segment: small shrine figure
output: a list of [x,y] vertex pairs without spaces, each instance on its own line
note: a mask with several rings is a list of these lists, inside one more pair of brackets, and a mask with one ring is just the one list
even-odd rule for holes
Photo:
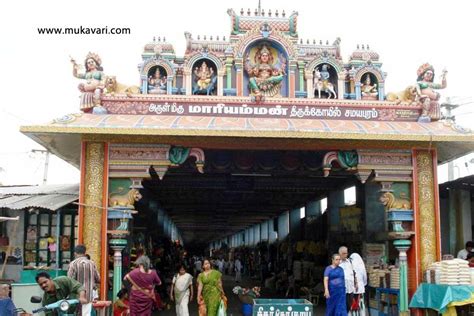
[[437,83],[434,83],[434,69],[432,65],[425,63],[418,68],[417,75],[418,75],[417,82],[417,91],[419,95],[419,99],[422,105],[422,112],[420,118],[417,120],[420,122],[429,122],[433,120],[440,120],[440,107],[438,101],[440,98],[440,94],[433,90],[438,89],[443,89],[447,87],[447,82],[446,77],[447,71],[443,70],[441,77],[441,84]]
[[361,93],[362,99],[376,100],[378,93],[377,88],[377,84],[374,83],[372,86],[371,82],[371,78],[369,74],[367,74],[364,81],[361,84]]
[[153,94],[166,94],[167,92],[167,77],[161,75],[159,68],[158,67],[155,71],[154,75],[150,76],[148,79],[148,93]]
[[91,52],[87,54],[85,61],[85,66],[86,72],[82,74],[78,73],[80,67],[73,58],[71,62],[73,65],[73,76],[80,79],[85,79],[87,82],[79,84],[78,88],[82,93],[81,97],[80,106],[81,110],[87,110],[92,108],[96,106],[100,106],[100,96],[105,86],[104,79],[105,81],[105,76],[103,72],[103,68],[101,66],[101,61],[100,57],[96,54]]
[[246,62],[246,70],[249,76],[249,84],[250,94],[259,100],[263,97],[276,97],[281,96],[281,85],[284,78],[286,62],[282,55],[278,57],[276,62],[274,61],[274,57],[269,48],[264,44],[256,53],[254,58],[255,64],[252,64],[248,56]]
[[328,100],[332,96],[334,96],[334,98],[337,98],[337,95],[335,91],[334,86],[329,80],[330,78],[330,74],[328,70],[328,65],[324,64],[321,66],[321,70],[315,69],[314,78],[314,83],[313,81],[314,87],[318,93],[318,98],[321,98],[321,92],[324,92],[328,94]]
[[195,80],[196,82],[193,89],[193,94],[204,94],[209,95],[214,90],[217,77],[214,74],[214,70],[208,66],[204,60],[200,67],[196,67],[194,70]]

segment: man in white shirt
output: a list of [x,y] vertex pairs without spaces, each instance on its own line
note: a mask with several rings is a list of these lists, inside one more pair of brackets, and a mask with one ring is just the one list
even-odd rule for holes
[[467,258],[468,254],[472,253],[474,246],[474,242],[472,241],[467,241],[465,245],[465,249],[460,250],[457,255],[457,258],[465,260],[467,260]]
[[196,277],[201,273],[202,269],[202,262],[200,258],[196,258],[196,260],[194,264],[195,271],[195,275]]
[[354,294],[358,292],[358,287],[357,280],[355,277],[354,268],[348,256],[348,248],[344,246],[341,246],[338,252],[341,258],[340,266],[344,271],[345,283],[346,295],[346,299],[347,311],[349,312],[351,308],[352,300]]
[[235,276],[235,280],[237,283],[241,282],[241,273],[242,265],[239,259],[237,258],[234,263],[235,270],[236,274]]

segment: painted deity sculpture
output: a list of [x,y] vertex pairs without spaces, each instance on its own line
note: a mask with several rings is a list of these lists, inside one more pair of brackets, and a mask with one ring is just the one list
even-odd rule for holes
[[318,98],[321,98],[321,92],[324,92],[328,94],[328,100],[332,96],[337,99],[337,95],[335,91],[334,86],[329,80],[330,78],[330,74],[328,70],[328,65],[324,64],[321,66],[321,70],[315,69],[314,78],[314,83],[313,81],[314,87],[318,93]]
[[167,90],[167,78],[166,76],[162,76],[159,69],[157,67],[154,74],[148,78],[148,93],[153,94],[166,94]]
[[123,207],[128,207],[132,209],[134,208],[134,203],[139,201],[142,197],[141,193],[136,189],[131,189],[127,191],[126,192],[124,188],[119,188],[118,192],[113,192],[109,194],[109,206],[112,207],[120,206]]
[[93,53],[89,53],[86,57],[85,62],[85,73],[79,73],[79,66],[74,59],[71,59],[71,63],[73,64],[73,76],[80,79],[85,79],[87,82],[79,84],[78,89],[82,92],[80,106],[82,110],[87,110],[100,105],[100,96],[104,87],[104,81],[105,77],[101,65],[101,59],[97,54]]
[[441,84],[437,83],[434,83],[434,69],[432,65],[425,63],[418,68],[417,75],[418,75],[417,82],[417,89],[422,107],[422,113],[418,121],[425,121],[438,120],[440,117],[440,112],[438,100],[440,99],[440,94],[434,90],[437,89],[443,89],[447,87],[447,83],[446,76],[447,71],[443,70],[441,77]]
[[377,95],[378,97],[377,84],[371,84],[371,79],[369,74],[367,74],[363,83],[361,83],[361,94],[363,99],[376,99]]
[[282,55],[281,55],[275,63],[274,58],[269,48],[265,45],[261,46],[255,54],[254,59],[255,64],[251,63],[248,55],[247,55],[245,68],[249,76],[249,86],[250,94],[258,99],[265,97],[276,97],[281,96],[281,87],[284,77],[286,62]]
[[195,80],[196,82],[193,89],[193,94],[205,94],[209,95],[215,87],[215,82],[217,77],[214,74],[214,70],[208,66],[205,60],[201,65],[201,66],[194,69]]

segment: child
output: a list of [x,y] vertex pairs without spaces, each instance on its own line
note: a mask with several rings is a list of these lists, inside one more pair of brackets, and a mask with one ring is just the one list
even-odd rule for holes
[[129,315],[129,305],[128,294],[127,289],[121,289],[117,294],[118,300],[114,303],[113,310],[113,316],[124,316]]

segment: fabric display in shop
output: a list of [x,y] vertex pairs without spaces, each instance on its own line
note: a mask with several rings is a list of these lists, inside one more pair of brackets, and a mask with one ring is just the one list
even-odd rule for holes
[[474,285],[474,281],[473,283],[471,268],[469,268],[468,261],[460,259],[453,259],[451,260],[445,260],[431,264],[425,273],[425,279],[427,283],[431,283],[451,285]]
[[379,266],[369,266],[367,270],[368,276],[368,285],[372,287],[379,287],[386,288],[399,289],[400,283],[400,271],[398,267],[394,266],[390,266],[384,269],[380,269]]
[[296,252],[301,253],[303,253],[306,249],[309,243],[308,241],[298,241],[296,244]]
[[[307,253],[313,255],[320,255],[324,254],[325,248],[325,246],[323,242],[306,241],[297,241],[295,249],[297,253]],[[280,250],[285,251],[283,247]]]
[[394,267],[390,269],[390,287],[393,289],[399,289],[400,287],[400,272],[399,268]]

